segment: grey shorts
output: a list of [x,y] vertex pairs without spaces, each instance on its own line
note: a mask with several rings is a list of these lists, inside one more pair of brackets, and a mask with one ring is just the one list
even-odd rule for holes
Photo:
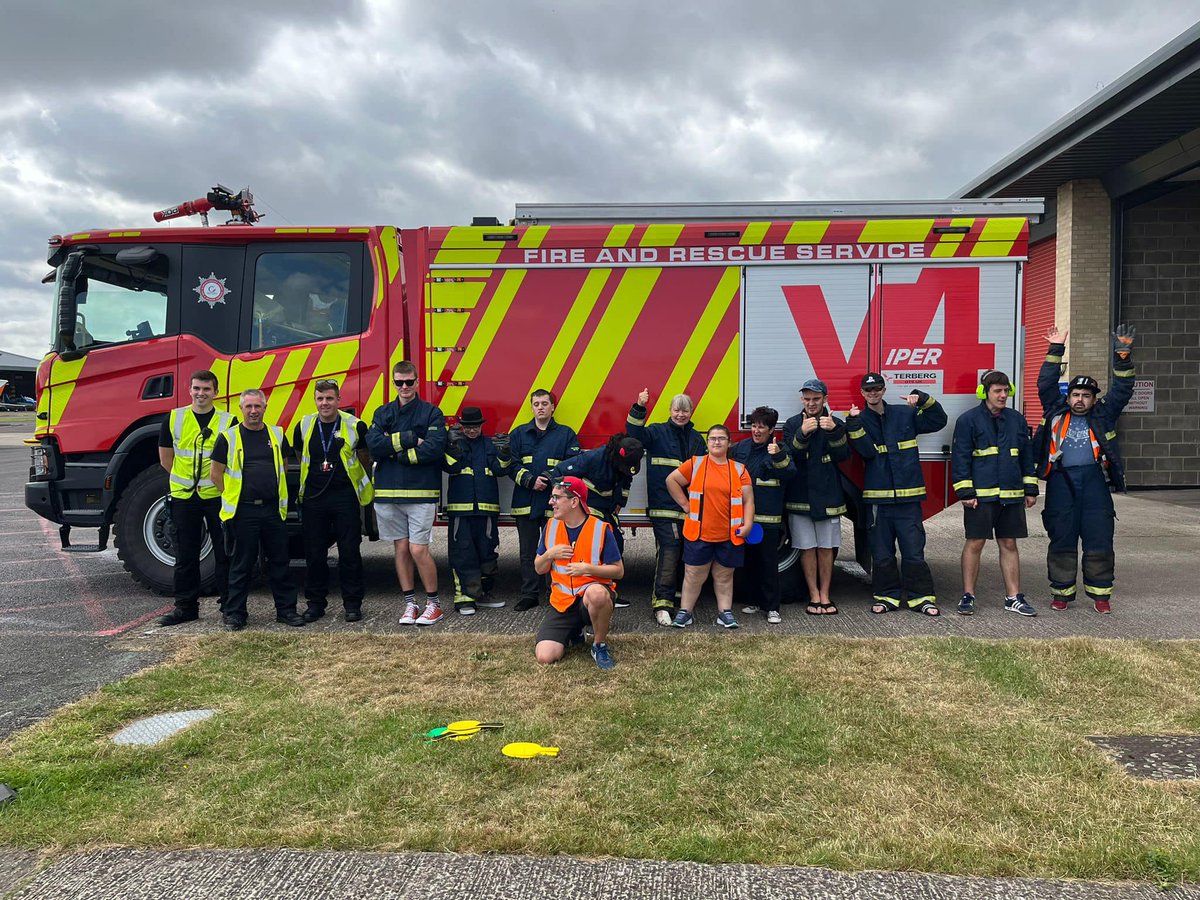
[[841,531],[841,517],[836,517],[827,519],[815,520],[805,515],[789,514],[789,522],[792,547],[803,550],[818,548],[834,549],[840,547]]
[[380,540],[407,540],[412,544],[429,545],[431,541],[432,529],[437,507],[437,503],[376,503],[374,507]]

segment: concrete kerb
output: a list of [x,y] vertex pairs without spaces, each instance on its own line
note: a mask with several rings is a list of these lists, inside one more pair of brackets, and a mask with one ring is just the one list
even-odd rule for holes
[[284,850],[187,851],[101,850],[59,858],[41,869],[10,900],[158,900],[164,896],[182,900],[284,900],[305,898],[429,898],[443,896],[529,900],[566,897],[572,900],[694,900],[698,898],[768,898],[819,897],[834,900],[898,900],[938,898],[981,900],[1141,900],[1200,897],[1200,890],[1192,884],[1164,892],[1151,885],[1126,883],[1110,884],[1058,880],[979,878],[892,872],[845,873],[821,868],[721,865],[617,859],[583,860],[561,856],[540,858],[505,855],[466,855],[442,853],[346,853]]

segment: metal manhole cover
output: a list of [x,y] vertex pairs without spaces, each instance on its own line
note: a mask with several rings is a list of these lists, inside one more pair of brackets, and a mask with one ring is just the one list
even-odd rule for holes
[[112,736],[111,741],[119,745],[151,746],[163,742],[191,725],[209,718],[215,714],[215,710],[207,709],[199,709],[159,714],[135,721]]
[[1145,779],[1162,780],[1193,779],[1200,778],[1200,735],[1128,735],[1124,736],[1088,736],[1088,740],[1105,751],[1132,776]]

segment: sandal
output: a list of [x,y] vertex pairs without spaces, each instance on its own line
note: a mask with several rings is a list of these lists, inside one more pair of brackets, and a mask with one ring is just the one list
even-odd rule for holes
[[823,615],[837,615],[839,611],[836,605],[831,601],[821,605]]
[[805,611],[807,615],[818,616],[823,614],[823,609],[821,604],[811,602],[806,605]]
[[899,605],[893,605],[889,603],[885,603],[881,601],[876,601],[871,608],[871,613],[879,615],[890,613],[899,609]]
[[933,601],[925,601],[915,607],[910,607],[916,612],[932,617],[936,617],[940,616],[940,610]]

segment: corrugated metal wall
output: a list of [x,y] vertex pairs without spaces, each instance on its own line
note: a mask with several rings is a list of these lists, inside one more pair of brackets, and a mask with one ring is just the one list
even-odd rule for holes
[[1025,416],[1035,430],[1043,414],[1036,387],[1037,375],[1046,354],[1046,333],[1054,323],[1055,301],[1056,237],[1052,236],[1030,246],[1029,258],[1024,275],[1024,300],[1023,317],[1026,338],[1022,387]]

